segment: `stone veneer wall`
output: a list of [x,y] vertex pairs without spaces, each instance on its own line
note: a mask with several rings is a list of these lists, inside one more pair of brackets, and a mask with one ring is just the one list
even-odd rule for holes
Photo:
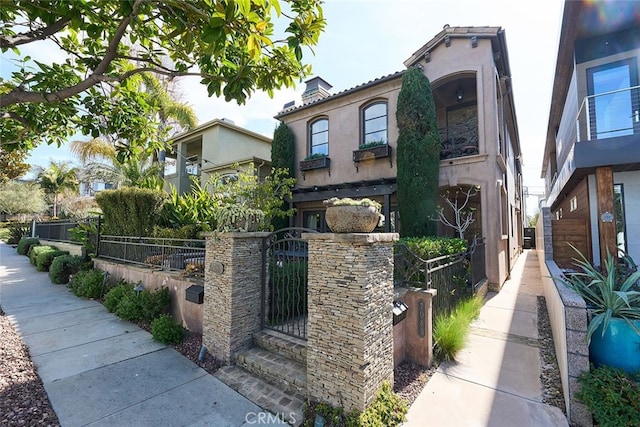
[[206,233],[205,282],[203,317],[203,343],[212,354],[228,363],[234,362],[237,353],[252,345],[252,334],[260,330],[262,262],[263,239],[270,233],[231,232],[233,233]]
[[586,333],[588,324],[587,317],[586,305],[583,299],[571,289],[553,280],[553,277],[562,277],[562,271],[553,260],[553,253],[551,215],[549,208],[542,208],[536,229],[536,247],[547,309],[553,334],[555,351],[560,373],[567,412],[571,425],[586,427],[592,426],[592,415],[584,404],[576,400],[575,395],[578,389],[578,376],[584,371],[589,370],[589,351],[586,342]]
[[393,329],[392,323],[393,293],[393,242],[398,239],[397,233],[347,234],[309,234],[302,234],[308,242],[309,253],[308,296],[307,385],[308,397],[342,407],[347,411],[364,409],[371,401],[383,381],[388,380],[393,384]]

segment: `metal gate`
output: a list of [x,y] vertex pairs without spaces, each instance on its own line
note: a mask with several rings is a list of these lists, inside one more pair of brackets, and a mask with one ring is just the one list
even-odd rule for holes
[[307,286],[308,264],[308,248],[307,241],[301,239],[301,233],[316,233],[316,230],[303,228],[285,228],[274,232],[265,238],[263,245],[263,267],[261,319],[263,328],[275,330],[290,335],[305,339],[307,334]]

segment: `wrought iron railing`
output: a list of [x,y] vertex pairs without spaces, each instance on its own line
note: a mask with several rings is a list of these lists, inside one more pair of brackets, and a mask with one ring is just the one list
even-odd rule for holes
[[437,293],[433,300],[433,314],[448,313],[457,305],[460,300],[473,295],[476,285],[486,277],[485,266],[485,245],[483,240],[479,241],[475,241],[467,251],[426,260],[419,257],[415,254],[405,245],[400,243],[395,246],[394,261],[394,284],[397,285],[417,287],[425,289],[435,289]]
[[440,156],[441,160],[467,156],[479,154],[479,140],[478,135],[477,120],[471,120],[467,122],[456,124],[438,129],[441,137],[441,149]]
[[185,270],[196,275],[204,273],[205,257],[205,241],[194,239],[157,238],[106,235],[100,235],[97,257],[128,263],[160,268],[168,270]]
[[306,339],[307,333],[307,289],[308,267],[308,246],[307,241],[300,238],[302,233],[315,233],[315,230],[300,228],[286,228],[273,233],[264,239],[263,256],[263,270],[266,274],[263,278],[261,315],[263,328],[271,329],[286,334]]

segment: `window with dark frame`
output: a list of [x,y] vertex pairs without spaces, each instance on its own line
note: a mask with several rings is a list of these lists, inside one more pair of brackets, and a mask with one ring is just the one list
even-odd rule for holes
[[363,111],[363,133],[361,143],[361,145],[379,142],[386,144],[388,143],[387,124],[387,102],[376,102],[366,107]]
[[328,155],[329,131],[329,120],[325,118],[321,118],[311,123],[310,130],[310,142],[309,155]]

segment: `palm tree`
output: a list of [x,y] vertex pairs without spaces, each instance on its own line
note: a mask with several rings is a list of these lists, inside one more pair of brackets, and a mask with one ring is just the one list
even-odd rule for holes
[[77,169],[72,167],[66,162],[54,162],[52,161],[47,169],[39,173],[38,178],[40,185],[48,195],[53,195],[53,216],[56,217],[58,213],[57,208],[59,195],[66,192],[76,192],[79,186],[79,182],[77,176]]
[[[85,142],[81,141],[73,141],[71,145],[71,151],[78,156],[86,168],[85,179],[90,180],[98,179],[119,186],[136,186],[150,188],[163,188],[164,164],[159,159],[159,152],[155,151],[150,155],[148,150],[137,151],[131,149],[126,156],[118,156],[118,143],[109,136],[95,138]],[[156,137],[157,141],[162,141],[162,147],[159,151],[163,153],[168,145],[165,141],[166,135],[170,130],[178,131],[191,129],[197,125],[197,120],[195,112],[191,106],[173,99],[167,86],[152,74],[142,73],[140,84],[144,86],[144,90],[147,94],[152,113],[156,115],[160,124],[158,133]],[[150,141],[149,146],[153,146],[155,141]]]

